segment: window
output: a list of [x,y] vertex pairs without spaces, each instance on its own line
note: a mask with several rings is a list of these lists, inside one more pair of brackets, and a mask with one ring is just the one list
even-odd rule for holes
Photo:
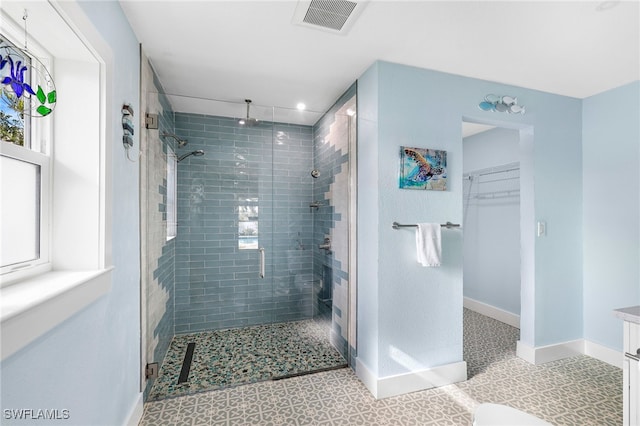
[[[2,196],[2,203],[0,207],[0,233],[2,237],[0,248],[0,274],[4,275],[16,271],[31,269],[38,266],[46,266],[50,260],[48,247],[49,237],[48,225],[50,168],[50,158],[45,151],[51,135],[47,128],[49,117],[32,117],[29,112],[32,106],[27,96],[16,97],[15,91],[6,90],[4,86],[0,96],[0,164],[1,174],[0,189]],[[20,89],[22,84],[37,87],[36,76],[37,72],[33,72],[32,64],[41,64],[17,48],[6,35],[0,33],[0,53],[3,65],[0,69],[0,81],[7,79],[17,80]]]
[[[30,105],[23,104],[30,101],[24,98],[18,100],[14,94],[4,90],[0,91],[0,139],[4,142],[12,143],[30,148],[30,121],[28,117],[25,118],[22,112],[25,107],[30,109]],[[0,58],[3,62],[3,66],[0,70],[0,82],[7,78],[11,78],[11,67],[17,65],[3,61],[7,61],[7,52],[11,53],[12,61],[16,59],[27,66],[30,71],[31,59],[25,55],[18,55],[19,51],[14,44],[9,41],[6,37],[0,34]],[[28,74],[24,76],[24,80],[29,81],[30,75]],[[27,125],[25,130],[25,120]]]
[[258,234],[258,198],[246,198],[244,201],[248,204],[242,204],[238,206],[238,249],[258,249],[259,245]]
[[177,229],[177,202],[176,198],[177,192],[177,158],[172,148],[167,145],[167,169],[166,192],[166,213],[167,235],[167,241],[176,237]]
[[[43,98],[38,90],[29,107],[41,116],[22,120],[24,141],[16,144],[9,136],[0,137],[0,158],[3,176],[0,185],[0,222],[9,217],[21,227],[30,226],[29,231],[21,233],[23,241],[13,240],[10,250],[5,245],[5,232],[15,231],[8,226],[0,228],[2,243],[0,257],[5,265],[0,274],[0,309],[1,359],[4,360],[110,291],[112,280],[112,214],[117,217],[112,184],[113,162],[127,159],[112,156],[113,144],[118,138],[111,113],[122,106],[122,97],[136,99],[118,86],[112,50],[99,35],[78,2],[31,2],[30,7],[39,10],[28,19],[34,32],[28,34],[28,45],[34,63],[45,62],[46,69],[52,72],[55,64],[55,89],[45,88]],[[24,5],[19,2],[4,2],[0,11],[2,40],[12,40],[18,47],[26,36],[23,25]],[[123,181],[135,179],[138,170],[121,164],[118,173],[125,175]],[[130,210],[113,220],[137,216],[134,207],[120,204]],[[127,58],[125,67],[135,69],[136,61]],[[50,115],[47,109],[57,101],[57,92],[61,100]],[[33,76],[16,77],[18,82],[32,81]],[[24,119],[13,114],[7,120]],[[43,45],[31,35],[40,35]],[[21,127],[14,121],[10,121],[14,128]]]

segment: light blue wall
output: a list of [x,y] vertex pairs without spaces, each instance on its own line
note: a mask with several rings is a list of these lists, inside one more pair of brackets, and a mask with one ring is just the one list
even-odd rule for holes
[[[547,220],[550,235],[536,242],[535,313],[530,305],[523,335],[526,345],[537,346],[571,340],[582,336],[581,147],[581,104],[579,100],[521,88],[378,61],[359,79],[358,204],[358,256],[360,265],[358,283],[358,359],[380,377],[462,361],[462,230],[443,230],[443,267],[430,269],[419,266],[415,259],[414,233],[410,230],[392,230],[391,223],[395,220],[402,223],[462,221],[462,152],[461,121],[465,118],[488,122],[506,127],[534,127],[534,144],[536,217]],[[399,146],[445,149],[448,155],[448,190],[443,192],[398,190]],[[481,112],[476,105],[489,93],[516,95],[528,111],[524,116]],[[534,232],[535,225],[532,221],[529,232]]]
[[[533,346],[543,346],[582,338],[582,251],[582,207],[581,130],[581,100],[566,97],[540,94],[541,96],[522,98],[527,105],[527,114],[533,121],[535,221],[546,221],[548,235],[535,239],[535,338]],[[535,223],[531,224],[531,232],[535,233]],[[520,309],[525,310],[524,302]]]
[[613,309],[640,304],[640,177],[640,82],[635,82],[588,98],[583,101],[583,144],[584,252],[584,333],[585,339],[619,351],[623,350],[622,321],[610,315]]
[[[112,127],[117,140],[111,143],[114,203],[107,214],[112,215],[113,231],[112,237],[114,266],[112,288],[110,293],[9,358],[2,362],[2,408],[68,409],[71,417],[68,421],[36,421],[39,424],[108,425],[123,424],[139,395],[139,371],[140,355],[139,284],[138,163],[127,161],[122,145],[118,141],[122,133],[120,108],[124,102],[131,103],[135,112],[139,114],[139,64],[138,43],[117,2],[82,2],[82,8],[111,48],[115,62],[112,75],[106,76],[113,81],[113,105],[106,105],[112,112],[113,122],[105,124]],[[134,144],[138,146],[137,135]]]
[[[358,80],[358,115],[357,119],[358,137],[356,158],[358,174],[357,211],[357,264],[362,266],[358,271],[357,281],[358,291],[356,315],[357,321],[357,360],[365,365],[374,374],[379,376],[378,361],[379,310],[378,277],[379,269],[378,202],[378,123],[379,119],[378,108],[378,63],[374,63]],[[366,172],[367,179],[361,179]]]

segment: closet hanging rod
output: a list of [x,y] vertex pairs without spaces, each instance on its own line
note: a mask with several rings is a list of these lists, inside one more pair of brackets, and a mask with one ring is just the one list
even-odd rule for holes
[[483,180],[480,182],[478,182],[482,184],[489,183],[498,182],[512,180],[517,180],[521,178],[518,176],[514,176],[516,177],[510,177],[502,178],[487,180]]
[[[415,224],[400,224],[397,222],[393,222],[392,224],[392,228],[395,229],[403,228],[408,227],[416,227],[419,225]],[[440,226],[448,229],[453,228],[460,227],[460,225],[458,224],[454,224],[450,222],[446,222],[445,224],[440,224]]]

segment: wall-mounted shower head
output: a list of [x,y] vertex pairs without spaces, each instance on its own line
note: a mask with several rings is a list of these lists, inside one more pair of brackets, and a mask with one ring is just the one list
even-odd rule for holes
[[189,153],[184,154],[177,158],[177,162],[180,162],[190,156],[201,156],[205,154],[204,150],[196,150]]
[[176,135],[172,133],[166,132],[168,131],[163,131],[161,134],[161,136],[166,137],[170,137],[174,139],[175,139],[178,144],[178,147],[182,147],[186,145],[189,142],[185,139],[182,139],[180,138]]
[[246,118],[241,118],[243,119],[238,120],[238,124],[248,126],[254,126],[259,124],[259,120],[250,117],[250,105],[252,101],[249,99],[245,99],[245,102],[247,106]]

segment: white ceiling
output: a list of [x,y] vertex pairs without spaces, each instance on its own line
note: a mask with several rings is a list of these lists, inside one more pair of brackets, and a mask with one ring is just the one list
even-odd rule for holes
[[[190,104],[208,104],[201,110],[214,115],[242,116],[246,113],[243,100],[250,97],[255,105],[251,116],[269,115],[271,110],[260,106],[274,106],[292,122],[314,122],[318,114],[309,113],[300,118],[295,110],[297,102],[304,102],[311,111],[324,112],[377,59],[534,89],[579,98],[585,98],[640,78],[640,10],[638,1],[571,1],[567,2],[513,1],[369,1],[345,36],[293,24],[292,20],[298,2],[294,0],[224,1],[156,1],[120,0],[122,7],[167,93],[174,94],[172,104],[178,110],[187,110]],[[210,104],[206,99],[226,101]],[[202,98],[193,103],[188,97]]]

